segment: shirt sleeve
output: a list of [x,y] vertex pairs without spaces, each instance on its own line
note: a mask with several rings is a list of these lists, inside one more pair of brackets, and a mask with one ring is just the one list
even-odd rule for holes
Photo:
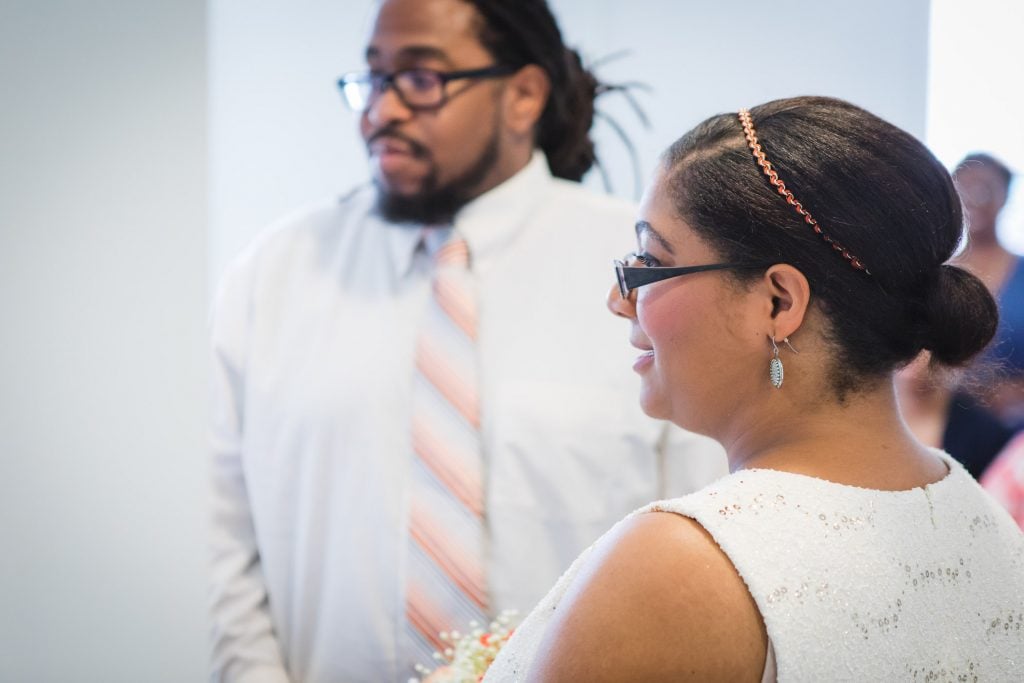
[[212,622],[211,681],[238,683],[289,683],[283,657],[273,628],[243,466],[246,368],[251,314],[251,265],[239,261],[229,271],[215,300],[211,316],[211,469],[212,487],[210,539],[210,605]]

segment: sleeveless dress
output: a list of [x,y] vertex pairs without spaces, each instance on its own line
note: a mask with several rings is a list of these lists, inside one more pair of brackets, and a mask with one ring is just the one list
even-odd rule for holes
[[[650,504],[629,516],[654,511],[673,512],[696,520],[709,532],[742,576],[761,613],[770,639],[764,681],[1024,681],[1024,534],[952,457],[937,451],[950,470],[945,478],[926,487],[894,492],[860,488],[773,470],[738,471],[689,496]],[[489,670],[484,683],[505,683],[524,680],[546,627],[582,563],[599,541],[585,551],[522,623]]]
[[1020,376],[1024,371],[1024,259],[1018,259],[1005,282],[997,295],[999,310],[999,321],[997,331],[994,339],[982,356],[983,360],[996,361],[1005,364],[1005,368],[1011,376]]

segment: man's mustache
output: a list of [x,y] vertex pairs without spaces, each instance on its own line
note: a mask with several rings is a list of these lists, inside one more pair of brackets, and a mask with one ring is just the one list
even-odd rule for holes
[[412,154],[417,157],[425,158],[430,156],[429,150],[424,145],[404,134],[392,127],[385,127],[375,132],[366,140],[367,149],[376,141],[382,138],[389,138],[401,141],[408,145]]

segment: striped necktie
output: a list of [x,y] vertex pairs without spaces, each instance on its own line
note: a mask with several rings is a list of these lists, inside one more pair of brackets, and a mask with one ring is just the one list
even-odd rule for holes
[[478,379],[476,294],[466,241],[454,234],[435,254],[432,292],[417,339],[413,396],[411,502],[408,521],[409,540],[405,603],[409,664],[431,665],[433,652],[446,649],[438,633],[467,628],[470,622],[488,623],[488,605],[484,559],[487,539],[484,510],[484,472],[480,433]]

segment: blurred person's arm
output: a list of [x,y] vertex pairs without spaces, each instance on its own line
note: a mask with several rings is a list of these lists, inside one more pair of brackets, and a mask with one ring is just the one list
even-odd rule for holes
[[274,632],[244,472],[242,451],[245,410],[246,351],[249,331],[250,284],[244,270],[236,268],[225,278],[214,306],[211,323],[212,353],[211,391],[212,403],[212,474],[210,593],[212,644],[211,681],[238,683],[289,683],[280,647]]

